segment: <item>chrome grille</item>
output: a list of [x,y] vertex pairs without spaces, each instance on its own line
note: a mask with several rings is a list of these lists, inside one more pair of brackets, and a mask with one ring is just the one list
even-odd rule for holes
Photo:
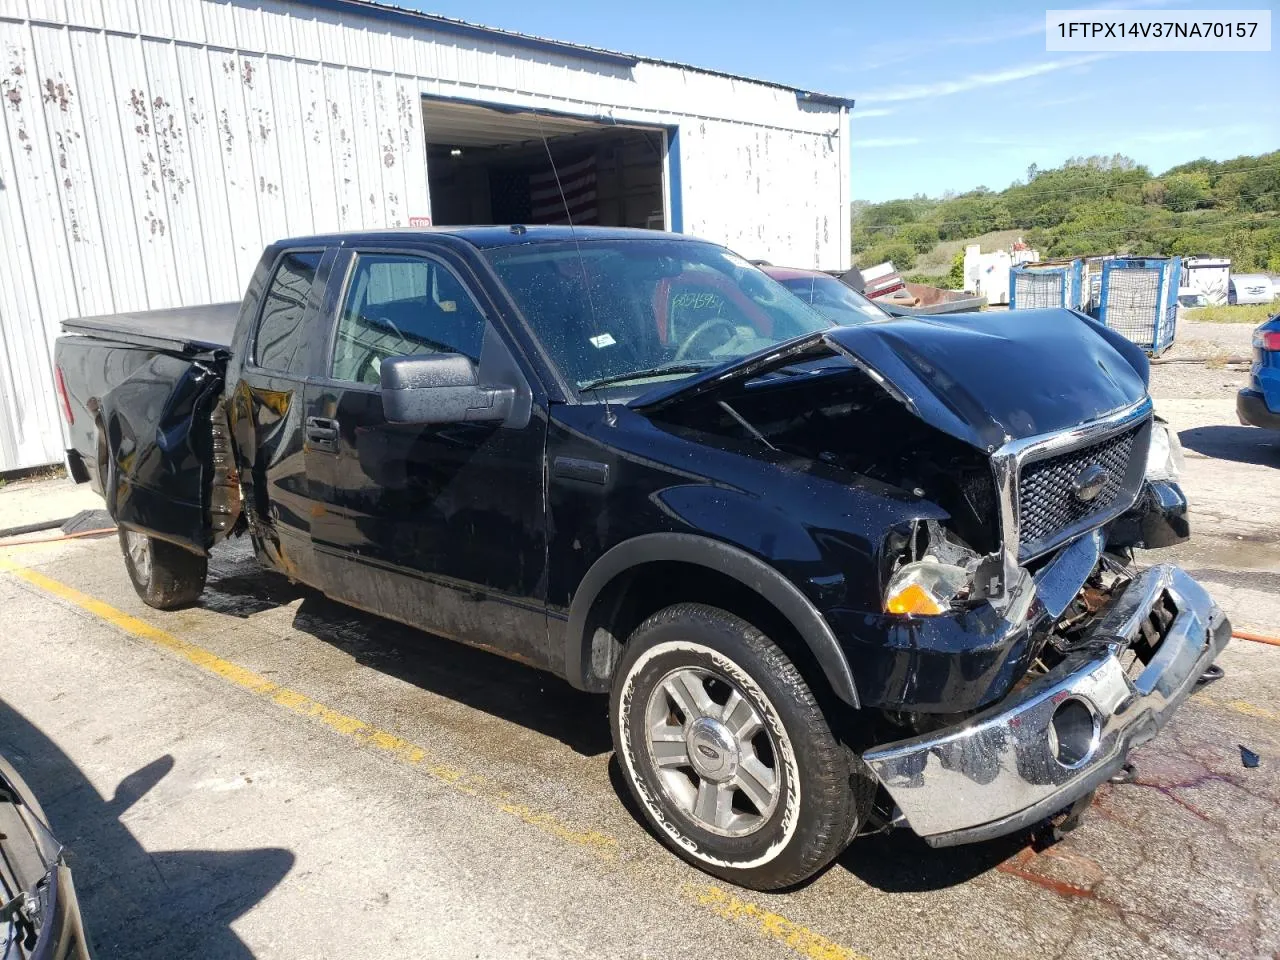
[[[1029,555],[1052,541],[1060,534],[1090,518],[1111,512],[1125,489],[1136,438],[1142,429],[1141,425],[1095,444],[1055,456],[1030,462],[1023,466],[1019,478],[1018,513],[1022,554]],[[1109,472],[1101,491],[1091,500],[1083,501],[1075,496],[1074,486],[1082,471],[1096,464]]]

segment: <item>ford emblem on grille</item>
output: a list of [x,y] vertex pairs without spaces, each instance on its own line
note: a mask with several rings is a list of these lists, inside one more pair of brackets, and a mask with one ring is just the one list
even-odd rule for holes
[[1082,502],[1089,502],[1093,500],[1103,491],[1111,476],[1110,471],[1098,464],[1094,463],[1087,466],[1077,475],[1072,487],[1072,491],[1076,499]]

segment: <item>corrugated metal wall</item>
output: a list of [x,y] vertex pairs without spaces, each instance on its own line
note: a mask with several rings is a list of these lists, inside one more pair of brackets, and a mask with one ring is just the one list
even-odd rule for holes
[[326,231],[403,225],[430,212],[420,97],[454,97],[677,128],[684,229],[780,264],[848,266],[846,116],[839,107],[798,103],[793,91],[653,62],[628,65],[478,36],[281,0],[0,0],[0,471],[61,460],[62,443],[51,379],[51,345],[63,318],[237,299],[264,244],[280,237]]

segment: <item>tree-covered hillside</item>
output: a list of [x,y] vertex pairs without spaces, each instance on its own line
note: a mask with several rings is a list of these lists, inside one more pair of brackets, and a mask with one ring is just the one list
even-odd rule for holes
[[1028,169],[1027,178],[998,193],[984,188],[939,198],[916,197],[875,204],[857,203],[852,210],[855,261],[865,266],[891,259],[900,270],[911,270],[918,256],[944,241],[958,241],[994,231],[1017,230],[1046,258],[1108,253],[1183,255],[1197,253],[1231,257],[1234,271],[1280,271],[1280,151],[1221,162],[1202,159],[1176,166],[1158,176],[1124,156],[1073,158],[1055,170]]

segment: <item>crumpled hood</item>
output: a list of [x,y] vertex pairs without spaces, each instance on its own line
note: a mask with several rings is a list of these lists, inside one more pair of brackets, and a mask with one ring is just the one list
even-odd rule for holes
[[653,409],[800,362],[838,353],[866,370],[929,424],[986,452],[1008,441],[1064,430],[1132,405],[1146,396],[1148,365],[1143,351],[1119,335],[1073,311],[1059,308],[908,317],[831,329],[648,392],[630,403],[637,410]]

